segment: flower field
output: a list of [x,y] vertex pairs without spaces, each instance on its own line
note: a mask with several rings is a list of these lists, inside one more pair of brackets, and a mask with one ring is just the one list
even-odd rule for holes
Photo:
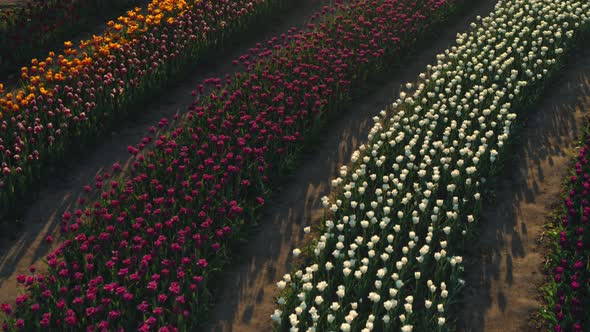
[[27,2],[24,6],[13,9],[7,9],[0,11],[0,65],[0,72],[17,69],[19,65],[33,57],[53,43],[71,36],[71,32],[77,28],[88,26],[89,22],[88,18],[97,15],[102,16],[119,11],[133,4],[131,0],[121,1],[87,0],[33,1]]
[[[272,316],[279,330],[358,331],[442,331],[453,330],[449,309],[459,298],[459,293],[464,284],[462,258],[467,239],[479,217],[485,180],[499,171],[504,151],[519,112],[535,101],[548,77],[558,69],[565,52],[575,41],[574,35],[587,31],[590,17],[588,4],[581,1],[531,2],[512,0],[497,3],[493,13],[473,24],[471,31],[457,36],[456,45],[438,56],[436,65],[429,66],[416,83],[410,83],[388,110],[381,112],[368,136],[368,143],[353,153],[350,166],[342,166],[339,177],[331,181],[337,192],[334,198],[322,198],[328,213],[320,229],[320,237],[305,251],[307,264],[277,282],[282,295],[278,300],[279,307]],[[302,251],[296,248],[293,253],[297,257]]]
[[580,150],[575,161],[573,176],[569,177],[568,189],[560,210],[561,214],[559,222],[551,233],[553,242],[555,246],[551,254],[550,266],[553,278],[547,288],[547,298],[548,309],[544,314],[554,331],[586,331],[590,323],[586,314],[590,309],[590,269],[588,265],[590,261],[590,241],[587,234],[589,230],[588,221],[590,217],[590,207],[589,203],[590,191],[590,165],[587,160],[590,152],[590,141],[587,137],[586,143]]
[[[6,307],[8,328],[49,327],[65,325],[71,328],[125,329],[191,329],[198,325],[211,300],[208,286],[211,276],[227,262],[226,242],[239,235],[240,227],[255,220],[258,209],[264,205],[272,176],[289,164],[304,137],[321,121],[321,116],[347,101],[352,90],[369,77],[378,73],[386,60],[394,58],[411,45],[432,26],[444,19],[454,5],[446,1],[434,0],[403,2],[386,0],[373,12],[373,2],[361,1],[325,7],[304,30],[293,29],[240,57],[235,63],[244,69],[231,77],[207,79],[195,92],[196,98],[181,126],[168,128],[168,121],[162,120],[157,126],[167,129],[162,134],[155,128],[139,145],[127,148],[136,157],[128,174],[100,174],[93,185],[97,198],[76,211],[63,215],[63,229],[68,235],[62,246],[48,257],[49,273],[20,278],[29,291],[16,300],[16,309]],[[207,86],[213,91],[199,95]],[[359,15],[363,17],[360,22],[350,19]],[[118,173],[121,165],[113,165],[114,172]]]
[[[194,69],[200,62],[212,63],[248,32],[265,30],[265,18],[286,15],[287,0],[153,0],[145,7],[124,11],[93,0],[68,0],[31,6],[2,18],[0,46],[23,42],[7,66],[15,71],[16,58],[30,58],[30,65],[20,69],[21,88],[0,92],[0,150],[2,157],[0,180],[0,216],[7,215],[42,188],[50,167],[97,168],[73,206],[58,217],[59,236],[42,235],[48,249],[43,266],[31,265],[28,273],[15,275],[21,294],[0,306],[0,325],[4,331],[208,331],[215,308],[233,302],[218,296],[222,275],[231,274],[240,250],[246,253],[251,232],[264,225],[268,208],[282,196],[281,182],[291,174],[297,182],[297,168],[315,140],[322,140],[335,118],[350,116],[353,101],[367,99],[376,85],[387,81],[397,67],[411,66],[417,54],[473,4],[459,0],[351,0],[317,1],[319,10],[298,25],[261,42],[253,43],[226,68],[201,81]],[[315,199],[325,208],[321,223],[305,226],[309,243],[289,251],[294,258],[288,273],[270,274],[275,293],[257,293],[257,304],[271,297],[275,304],[251,330],[302,331],[455,331],[458,327],[463,294],[470,285],[465,281],[479,228],[483,218],[494,180],[509,172],[506,165],[526,121],[577,48],[584,46],[590,27],[590,3],[584,0],[492,0],[496,6],[484,15],[474,15],[466,31],[458,34],[422,73],[410,72],[417,80],[403,85],[397,99],[371,119],[373,126],[331,183],[331,195]],[[588,242],[583,236],[590,209],[588,204],[590,177],[586,145],[579,153],[558,228],[555,233],[545,326],[556,331],[586,331],[590,298]],[[197,75],[190,85],[192,103],[181,113],[153,124],[138,143],[127,146],[128,162],[77,165],[75,153],[100,142],[108,131],[142,120],[142,104],[172,94],[170,83],[188,75]],[[46,44],[52,44],[99,7],[115,13],[102,34],[75,44],[66,40],[62,51],[50,52],[45,59],[35,57]],[[0,293],[6,276],[5,240],[0,236]],[[254,287],[251,279],[241,287]]]
[[146,98],[153,92],[178,75],[195,61],[220,44],[228,36],[246,31],[254,22],[255,18],[268,15],[279,6],[280,1],[235,1],[230,4],[226,1],[211,3],[197,1],[153,0],[144,12],[139,8],[129,11],[115,21],[109,21],[104,35],[81,41],[77,48],[70,42],[64,42],[65,49],[61,55],[51,51],[46,59],[31,59],[31,66],[20,69],[24,87],[15,91],[3,91],[0,84],[0,121],[0,149],[2,156],[0,183],[0,215],[4,214],[31,190],[46,174],[47,166],[66,162],[74,146],[86,141],[95,141],[105,129],[109,128],[131,111],[134,104]]

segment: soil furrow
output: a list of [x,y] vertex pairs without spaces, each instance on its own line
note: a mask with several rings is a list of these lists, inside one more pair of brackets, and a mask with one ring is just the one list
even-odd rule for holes
[[495,187],[496,199],[483,213],[477,245],[471,249],[473,256],[467,258],[467,287],[464,291],[464,309],[460,321],[463,331],[538,331],[529,320],[531,315],[540,309],[542,303],[540,287],[544,280],[542,267],[544,254],[539,246],[539,239],[554,204],[558,202],[574,151],[578,148],[575,143],[587,124],[590,111],[590,47],[574,51],[563,72],[552,85],[553,89],[544,95],[538,105],[527,118],[514,152],[514,157],[504,170]]

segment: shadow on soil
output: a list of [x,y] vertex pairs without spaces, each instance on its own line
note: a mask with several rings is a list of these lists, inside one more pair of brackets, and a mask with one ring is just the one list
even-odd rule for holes
[[[475,248],[470,251],[467,261],[471,261],[466,267],[467,286],[463,293],[464,307],[458,323],[461,331],[497,331],[502,324],[502,331],[537,331],[528,324],[527,317],[539,309],[541,304],[539,285],[543,280],[542,269],[542,256],[536,253],[537,242],[551,207],[557,199],[568,169],[571,153],[575,148],[578,137],[587,123],[586,116],[590,110],[590,47],[575,52],[549,91],[526,118],[519,140],[514,146],[512,159],[507,162],[502,174],[492,186],[495,195],[489,207],[485,208]],[[514,279],[528,278],[528,288],[524,289]],[[490,323],[491,317],[503,317],[501,323]],[[524,307],[522,311],[512,305]]]

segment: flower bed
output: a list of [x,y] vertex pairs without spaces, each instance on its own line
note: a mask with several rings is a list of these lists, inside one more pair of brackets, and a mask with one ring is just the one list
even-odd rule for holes
[[407,84],[406,89],[387,111],[381,112],[368,136],[368,143],[352,154],[350,166],[341,166],[339,177],[332,181],[335,193],[333,198],[324,197],[322,201],[327,210],[317,238],[306,248],[293,250],[294,257],[304,254],[300,259],[302,267],[285,276],[276,284],[281,291],[277,308],[272,316],[277,330],[304,331],[453,331],[453,318],[448,316],[450,308],[458,299],[462,285],[463,259],[461,255],[469,241],[467,237],[478,220],[486,178],[499,172],[508,140],[512,137],[517,117],[537,100],[550,76],[560,68],[566,50],[575,43],[574,36],[587,30],[590,22],[590,4],[581,0],[543,1],[508,0],[499,2],[489,16],[471,24],[471,31],[457,36],[456,45],[437,56],[437,65],[429,66],[415,84]]
[[0,72],[4,72],[18,68],[30,58],[41,53],[52,44],[73,36],[71,32],[86,28],[91,24],[96,23],[94,18],[109,15],[132,5],[134,1],[128,0],[57,0],[41,1],[29,0],[24,6],[13,9],[0,10]]
[[152,0],[145,11],[137,8],[118,18],[116,22],[110,21],[104,35],[80,42],[80,48],[74,48],[71,42],[66,42],[63,54],[57,55],[51,52],[45,60],[32,59],[30,67],[24,67],[21,74],[25,87],[15,92],[0,94],[0,162],[0,216],[11,210],[22,197],[26,197],[30,191],[46,174],[47,166],[68,160],[72,151],[83,143],[98,139],[104,130],[111,127],[133,109],[134,105],[148,97],[184,71],[230,36],[244,31],[255,24],[255,20],[270,14],[282,4],[282,0],[242,0],[230,2],[226,0],[212,2],[176,0]]
[[551,281],[547,287],[546,299],[548,307],[542,314],[552,329],[559,332],[572,331],[579,332],[588,330],[590,326],[590,321],[587,314],[590,310],[590,238],[588,234],[590,227],[588,222],[590,217],[590,164],[588,160],[590,152],[590,136],[586,134],[586,143],[581,149],[576,159],[573,174],[569,179],[566,196],[560,210],[560,219],[550,233],[552,243],[551,259],[547,266],[553,275]]
[[[160,329],[191,331],[206,319],[204,314],[211,300],[210,284],[228,259],[230,241],[241,235],[242,228],[254,222],[270,188],[270,181],[281,170],[285,168],[301,146],[301,142],[322,120],[322,114],[336,110],[365,79],[373,76],[431,29],[446,18],[453,5],[447,1],[435,0],[402,1],[392,0],[371,1],[357,0],[324,7],[304,30],[293,29],[254,48],[234,62],[244,69],[232,77],[207,79],[197,90],[204,92],[210,86],[211,92],[198,96],[179,126],[168,129],[165,134],[158,134],[156,127],[137,147],[129,146],[129,152],[135,155],[129,170],[121,174],[101,174],[93,186],[98,197],[62,219],[67,238],[58,250],[48,256],[49,272],[18,277],[28,290],[17,299],[15,308],[6,306],[6,329],[64,326],[73,329],[94,328],[155,330]],[[170,124],[163,119],[158,126],[166,129]],[[122,167],[114,164],[114,173]]]

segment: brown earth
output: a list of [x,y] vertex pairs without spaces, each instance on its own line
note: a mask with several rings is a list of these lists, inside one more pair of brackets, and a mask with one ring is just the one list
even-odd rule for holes
[[199,65],[189,77],[168,87],[161,96],[156,96],[152,102],[138,114],[134,115],[109,135],[105,135],[97,146],[89,148],[84,158],[73,158],[66,168],[57,170],[40,192],[35,202],[27,206],[27,211],[22,220],[17,222],[23,225],[18,231],[12,224],[0,224],[0,303],[8,302],[13,303],[20,290],[17,286],[16,277],[20,274],[26,274],[30,265],[42,266],[43,258],[59,244],[55,239],[51,244],[45,243],[44,238],[49,234],[56,238],[61,215],[72,206],[83,191],[84,185],[93,183],[96,174],[118,161],[124,164],[128,157],[127,146],[139,143],[151,126],[156,124],[163,117],[171,117],[178,112],[184,112],[192,100],[191,93],[204,78],[222,76],[233,71],[232,60],[245,53],[258,42],[262,42],[274,35],[285,31],[292,27],[302,26],[305,19],[329,0],[293,0],[292,9],[270,22],[263,32],[242,42],[241,46],[233,47],[233,51],[217,58],[215,62]]
[[485,209],[476,246],[473,251],[475,257],[469,257],[470,264],[466,266],[468,287],[464,290],[465,307],[459,321],[462,331],[539,331],[530,324],[529,318],[542,307],[542,299],[539,287],[544,282],[543,267],[544,253],[539,239],[553,206],[557,202],[569,169],[571,158],[578,147],[575,142],[587,125],[590,112],[590,48],[577,50],[550,92],[544,95],[541,101],[531,114],[522,131],[522,138],[514,152],[515,159],[505,170],[496,188],[496,201]]
[[220,281],[223,286],[218,304],[212,309],[209,331],[247,331],[258,332],[271,330],[270,314],[274,311],[277,292],[275,284],[289,269],[292,249],[301,244],[304,227],[319,222],[323,212],[321,205],[321,197],[329,194],[329,184],[331,179],[335,177],[340,166],[349,162],[351,154],[358,146],[366,141],[366,136],[373,123],[371,118],[376,115],[399,95],[399,85],[416,80],[421,71],[425,70],[427,64],[434,63],[436,54],[442,52],[454,42],[457,33],[465,31],[476,15],[486,15],[491,11],[496,1],[486,0],[472,5],[470,9],[448,26],[440,31],[434,43],[421,48],[404,67],[396,68],[391,75],[390,79],[368,96],[363,98],[334,118],[322,132],[320,138],[312,151],[308,152],[300,162],[300,166],[282,188],[276,192],[274,199],[267,203],[268,209],[260,221],[259,228],[241,251],[239,261],[226,271]]

